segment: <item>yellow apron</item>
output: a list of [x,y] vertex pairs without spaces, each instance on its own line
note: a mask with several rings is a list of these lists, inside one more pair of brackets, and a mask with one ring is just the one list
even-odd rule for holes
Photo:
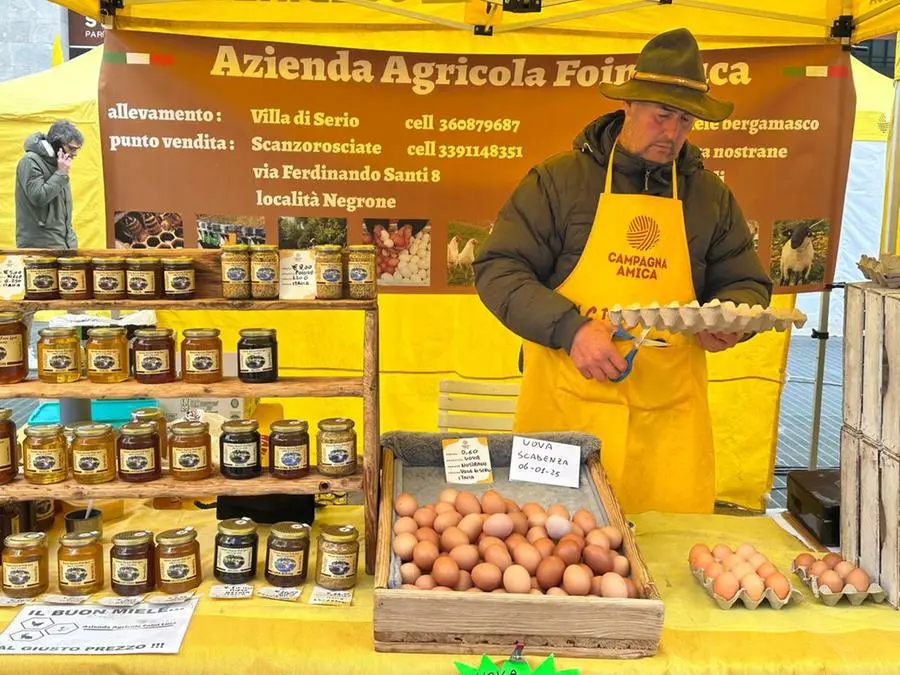
[[[515,434],[548,431],[583,431],[601,439],[601,462],[625,513],[656,511],[695,513],[712,513],[715,497],[715,457],[707,394],[706,356],[694,336],[651,330],[648,338],[663,339],[671,345],[664,348],[643,347],[638,350],[631,373],[619,384],[583,378],[564,349],[556,350],[525,341],[523,378],[514,423]],[[677,178],[673,162],[673,198],[628,194],[612,194],[613,161],[611,152],[605,185],[585,248],[573,272],[554,290],[575,303],[583,315],[604,319],[611,305],[687,303],[695,299],[682,207],[677,190]],[[630,349],[632,341],[615,342],[623,355]]]

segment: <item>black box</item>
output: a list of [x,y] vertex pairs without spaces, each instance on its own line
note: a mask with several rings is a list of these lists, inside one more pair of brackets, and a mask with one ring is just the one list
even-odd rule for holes
[[840,504],[841,498],[840,469],[813,470],[793,471],[787,474],[787,509],[824,547],[840,547]]

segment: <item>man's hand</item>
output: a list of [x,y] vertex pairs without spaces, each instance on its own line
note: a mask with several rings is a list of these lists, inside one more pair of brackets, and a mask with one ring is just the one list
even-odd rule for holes
[[61,147],[58,153],[58,172],[64,175],[68,174],[73,161],[73,159],[69,154],[65,153]]
[[716,332],[702,331],[697,334],[698,341],[703,349],[710,352],[717,352],[725,350],[734,346],[742,338],[741,334],[736,333]]
[[613,343],[612,338],[614,327],[606,321],[592,320],[583,325],[575,335],[570,352],[574,364],[581,374],[587,379],[594,379],[601,382],[617,377],[627,369],[627,363]]

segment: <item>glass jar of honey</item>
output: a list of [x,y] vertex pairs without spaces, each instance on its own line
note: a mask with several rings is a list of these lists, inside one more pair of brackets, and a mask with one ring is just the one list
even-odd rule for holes
[[128,299],[159,299],[163,297],[163,289],[164,285],[162,264],[160,258],[149,257],[145,258],[128,258],[126,265],[126,281]]
[[119,533],[113,537],[110,553],[110,575],[112,591],[118,595],[127,597],[145,594],[154,590],[156,586],[156,558],[152,532],[140,530]]
[[169,444],[170,456],[170,472],[173,479],[184,481],[200,480],[209,477],[212,472],[211,441],[208,424],[204,422],[179,422],[170,426],[171,436]]
[[66,463],[67,467],[73,467],[73,462],[72,449],[75,439],[75,429],[80,426],[93,424],[93,421],[89,420],[84,420],[82,421],[66,423],[63,427],[63,435],[65,440],[66,454]]
[[49,554],[47,546],[47,535],[42,532],[27,532],[8,535],[4,541],[4,548],[2,552],[2,590],[6,596],[14,598],[33,598],[47,591],[49,587]]
[[12,419],[12,408],[0,408],[0,485],[10,483],[18,474],[17,437],[17,428],[15,423]]
[[0,312],[0,384],[12,384],[24,381],[28,374],[28,335],[23,312],[12,311],[8,312]]
[[103,547],[99,532],[83,532],[79,533],[68,533],[61,536],[57,553],[59,590],[63,595],[72,596],[90,595],[103,589],[104,582]]
[[255,328],[253,329],[243,329],[239,331],[240,337],[238,344],[238,374],[240,381],[247,383],[267,383],[276,381],[278,373],[278,347],[275,329]]
[[170,300],[186,300],[193,299],[196,294],[196,279],[193,259],[186,257],[176,257],[163,259],[164,281],[164,298]]
[[35,529],[40,531],[47,532],[51,530],[55,522],[55,502],[52,500],[37,500],[33,502],[34,506],[35,519],[36,523]]
[[256,575],[258,548],[258,538],[256,522],[248,518],[234,518],[220,522],[217,528],[218,532],[215,539],[214,566],[214,574],[217,580],[226,584],[244,584],[250,582]]
[[46,256],[26,256],[24,260],[25,276],[25,300],[53,300],[59,298],[59,287],[57,258]]
[[66,446],[62,428],[59,424],[29,425],[24,429],[25,437],[23,444],[23,463],[25,480],[30,483],[43,485],[59,483],[67,479],[67,463]]
[[95,484],[107,482],[116,479],[116,462],[115,437],[111,425],[106,423],[94,423],[89,425],[82,425],[75,429],[75,440],[73,446],[73,471],[76,482],[83,484]]
[[136,381],[143,384],[157,384],[173,382],[175,378],[175,352],[173,330],[168,328],[162,329],[135,329],[135,339],[133,343],[134,367],[134,376]]
[[87,377],[91,382],[100,383],[118,383],[128,379],[128,345],[125,329],[120,327],[90,328],[85,348],[87,364]]
[[156,428],[159,439],[159,450],[162,468],[165,468],[169,460],[168,435],[166,415],[158,408],[154,407],[138,408],[132,411],[131,416],[132,421],[137,422],[152,422],[156,424]]
[[117,441],[118,476],[121,481],[139,483],[152,481],[161,478],[161,463],[159,437],[156,422],[129,422],[120,427],[120,435]]
[[93,294],[93,276],[89,257],[74,256],[72,257],[63,257],[58,259],[58,270],[60,298],[64,300],[80,300],[91,299]]
[[271,527],[267,543],[267,549],[265,567],[265,577],[269,584],[276,587],[295,587],[304,584],[307,578],[310,543],[310,529],[308,525],[295,522],[278,522]]
[[325,525],[321,527],[318,543],[316,584],[330,590],[346,590],[354,587],[357,580],[359,545],[358,532],[355,527],[347,525],[340,526],[332,525]]
[[221,279],[224,298],[234,300],[250,299],[251,295],[250,257],[249,246],[245,244],[228,244],[223,247],[223,253],[221,259]]
[[318,472],[325,476],[340,477],[354,474],[357,470],[358,461],[357,456],[357,439],[353,420],[346,418],[328,418],[320,421],[318,425],[319,430],[317,436],[317,466]]
[[187,383],[214,383],[222,380],[222,342],[219,336],[219,329],[211,328],[198,328],[194,329],[184,329],[183,334],[184,339],[181,344],[181,366],[182,380]]
[[121,257],[114,257],[104,258],[94,257],[91,262],[93,269],[93,295],[96,300],[117,300],[126,299],[127,293],[125,267],[125,259]]
[[230,479],[246,479],[253,478],[261,474],[261,441],[258,420],[228,420],[222,424],[222,432],[220,438],[220,469],[223,476]]
[[40,381],[50,383],[70,383],[79,380],[81,376],[81,343],[77,336],[77,328],[46,328],[39,331],[40,338],[37,343],[38,376]]
[[191,526],[186,528],[167,530],[157,535],[158,584],[158,590],[168,594],[176,594],[191,590],[199,586],[202,581],[202,573],[199,544],[197,540],[197,532]]
[[303,420],[281,420],[270,424],[269,447],[269,469],[275,477],[286,479],[298,478],[306,475],[310,472],[309,461],[309,442],[308,423]]

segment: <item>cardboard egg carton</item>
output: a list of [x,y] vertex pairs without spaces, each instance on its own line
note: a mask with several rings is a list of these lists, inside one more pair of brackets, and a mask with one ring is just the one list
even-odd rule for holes
[[693,334],[702,331],[737,333],[774,331],[786,331],[792,327],[801,328],[807,320],[806,314],[797,309],[763,307],[759,305],[737,304],[729,301],[724,302],[715,299],[701,306],[696,300],[686,305],[675,302],[662,306],[655,302],[644,306],[637,304],[626,306],[614,305],[609,312],[610,321],[628,330],[639,326],[672,332]]
[[781,609],[791,602],[798,602],[802,600],[802,594],[792,586],[787,598],[781,600],[772,589],[766,588],[761,598],[755,601],[750,598],[745,589],[741,588],[733,598],[727,599],[716,594],[713,590],[713,580],[705,580],[704,575],[704,570],[691,565],[692,574],[714,600],[721,610],[731,609],[739,600],[748,609],[755,610],[766,601],[774,609]]
[[865,278],[881,286],[893,289],[900,288],[900,255],[883,254],[877,259],[863,254],[857,264]]
[[845,597],[852,606],[859,606],[867,599],[871,599],[877,603],[883,603],[887,596],[886,591],[875,583],[871,583],[866,591],[857,591],[854,587],[847,585],[838,593],[833,592],[829,587],[818,585],[816,576],[809,576],[805,568],[792,563],[791,568],[793,573],[801,579],[811,590],[816,598],[829,607],[834,607]]

